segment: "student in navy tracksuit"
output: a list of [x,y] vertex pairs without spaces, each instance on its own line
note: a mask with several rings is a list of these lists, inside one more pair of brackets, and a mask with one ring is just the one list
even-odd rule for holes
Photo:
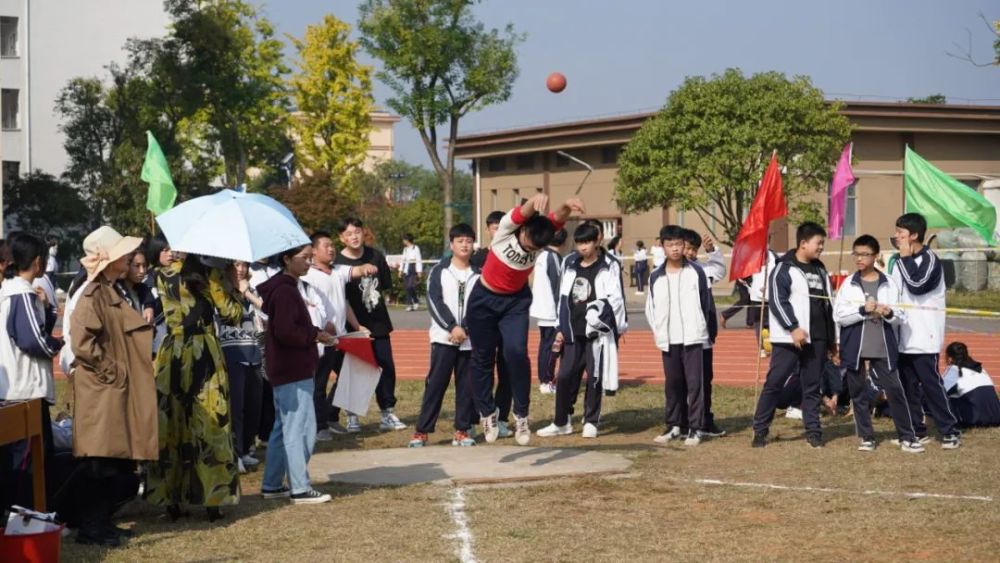
[[547,217],[540,214],[548,205],[548,195],[538,194],[503,217],[492,241],[479,282],[473,287],[469,304],[469,333],[473,347],[472,362],[472,380],[476,405],[480,414],[486,441],[492,443],[497,439],[499,432],[499,413],[493,395],[493,369],[496,358],[499,335],[503,334],[503,357],[510,371],[515,419],[515,438],[521,446],[530,442],[530,430],[527,418],[530,400],[531,368],[527,353],[527,338],[531,292],[527,284],[538,252],[550,243],[555,231],[561,228],[572,212],[584,212],[583,203],[578,199],[570,199]]
[[927,226],[925,218],[917,213],[907,213],[897,218],[894,238],[899,251],[898,258],[894,260],[890,273],[900,290],[899,302],[907,312],[907,320],[899,328],[899,370],[909,404],[911,415],[918,439],[922,442],[929,441],[923,415],[925,405],[941,436],[942,449],[955,449],[961,445],[957,421],[951,410],[938,368],[940,352],[943,346],[946,320],[946,287],[941,260],[923,244]]
[[661,350],[665,379],[665,419],[667,431],[653,440],[660,444],[683,438],[682,428],[689,428],[684,445],[695,446],[708,437],[705,431],[704,375],[703,371],[704,349],[717,335],[717,319],[713,314],[711,293],[707,277],[702,267],[684,257],[684,228],[670,225],[662,228],[659,238],[666,255],[666,261],[651,273],[645,307],[647,320],[652,329],[656,346]]
[[768,286],[772,350],[769,370],[756,409],[753,421],[753,447],[764,447],[771,423],[784,385],[788,377],[798,369],[802,388],[802,412],[808,445],[814,448],[823,447],[819,414],[821,374],[826,356],[836,353],[837,337],[831,306],[831,287],[828,273],[819,258],[824,248],[826,233],[822,226],[807,221],[798,227],[796,235],[797,247],[779,259],[769,278]]
[[944,384],[949,394],[950,407],[963,427],[989,427],[1000,426],[1000,401],[993,381],[982,365],[971,357],[965,344],[961,342],[953,342],[946,348],[946,355],[949,366],[944,376]]
[[430,369],[425,381],[425,388],[415,434],[409,443],[409,447],[421,447],[427,444],[429,434],[433,432],[441,410],[443,399],[453,375],[455,380],[455,416],[453,446],[473,446],[475,442],[470,433],[476,414],[470,387],[469,364],[472,349],[467,334],[467,307],[472,288],[478,278],[478,269],[470,265],[469,261],[476,235],[471,226],[463,223],[453,226],[449,231],[451,257],[436,264],[428,275],[427,301],[431,319],[430,332],[431,348]]
[[904,312],[897,307],[898,289],[890,279],[874,268],[881,249],[877,240],[869,235],[863,235],[854,241],[852,255],[859,270],[839,288],[836,300],[835,318],[840,327],[840,346],[841,367],[845,368],[853,409],[856,431],[860,440],[859,451],[874,451],[876,444],[871,419],[869,375],[885,391],[902,451],[910,453],[921,453],[925,448],[916,438],[904,391],[898,375],[898,348],[895,326],[905,321]]
[[550,245],[540,251],[536,257],[532,288],[532,300],[529,314],[537,323],[540,335],[537,364],[540,394],[554,394],[556,390],[555,371],[559,353],[553,351],[558,325],[557,311],[559,298],[559,286],[562,270],[559,249],[565,242],[567,235],[565,228],[556,232]]
[[544,437],[572,434],[571,417],[585,370],[587,374],[586,383],[584,423],[582,437],[597,438],[600,418],[602,394],[606,391],[610,394],[617,390],[617,329],[624,321],[625,302],[618,279],[620,275],[618,262],[597,245],[598,231],[592,224],[583,223],[573,233],[578,256],[566,264],[559,288],[558,332],[555,338],[557,343],[563,346],[563,356],[556,382],[555,416],[552,424],[535,434]]
[[[704,238],[692,229],[684,229],[685,256],[688,260],[701,266],[705,273],[710,288],[724,278],[727,271],[722,253],[716,245],[713,239],[708,235]],[[712,382],[714,378],[714,337],[703,349],[704,358],[703,365],[705,417],[705,425],[703,431],[706,435],[713,437],[721,437],[726,435],[726,431],[718,427],[715,421],[712,406]],[[708,257],[706,262],[698,262],[698,251],[703,245]],[[710,312],[713,318],[718,318],[714,298],[710,298]]]

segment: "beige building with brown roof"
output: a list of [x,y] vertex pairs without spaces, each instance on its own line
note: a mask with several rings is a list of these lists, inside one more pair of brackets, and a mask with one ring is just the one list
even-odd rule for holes
[[[663,224],[675,223],[703,232],[712,230],[695,216],[669,207],[635,214],[622,214],[613,200],[618,151],[653,113],[645,113],[461,136],[456,141],[456,157],[473,161],[475,174],[474,213],[480,231],[486,216],[492,210],[510,210],[521,198],[544,192],[557,202],[573,195],[586,173],[585,168],[556,152],[562,151],[594,167],[580,194],[587,206],[587,217],[604,221],[606,239],[621,235],[623,254],[630,256],[636,241],[643,240],[649,247]],[[856,183],[849,194],[845,233],[848,243],[856,234],[871,233],[888,249],[895,218],[903,212],[903,155],[907,144],[930,162],[980,192],[986,179],[1000,178],[1000,106],[974,106],[861,102],[846,102],[840,112],[852,121]],[[794,226],[775,222],[772,246],[779,251],[787,248],[789,237],[794,237]],[[837,260],[829,256],[839,251],[839,243],[828,244],[828,265],[833,270]],[[850,260],[844,259],[844,269],[851,269]],[[1000,194],[991,192],[988,197],[997,198]]]

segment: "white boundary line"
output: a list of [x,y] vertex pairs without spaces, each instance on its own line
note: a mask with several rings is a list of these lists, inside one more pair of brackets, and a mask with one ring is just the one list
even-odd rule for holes
[[928,498],[958,500],[966,500],[986,502],[992,502],[993,498],[989,496],[965,495],[957,495],[919,492],[862,490],[856,490],[832,488],[801,486],[791,486],[762,483],[727,481],[712,479],[695,479],[691,482],[706,485],[729,486],[738,487],[793,491],[852,494],[887,496],[901,496],[907,498]]
[[473,539],[471,531],[468,525],[468,518],[465,512],[465,502],[464,489],[460,487],[456,487],[450,490],[450,499],[445,506],[455,526],[455,532],[445,537],[458,540],[457,553],[459,560],[463,563],[476,563],[477,561],[472,549]]

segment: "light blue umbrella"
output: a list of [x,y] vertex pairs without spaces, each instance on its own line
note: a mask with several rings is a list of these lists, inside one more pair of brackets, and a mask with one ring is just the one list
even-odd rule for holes
[[189,200],[157,216],[156,220],[173,250],[221,258],[251,262],[309,243],[310,240],[291,212],[273,198],[261,194],[247,193],[225,189],[213,194]]

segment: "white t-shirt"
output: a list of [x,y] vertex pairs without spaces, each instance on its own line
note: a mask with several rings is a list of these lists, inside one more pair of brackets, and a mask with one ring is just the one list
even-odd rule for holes
[[681,316],[681,310],[680,301],[681,297],[680,288],[680,272],[672,273],[667,272],[667,279],[670,293],[669,320],[668,332],[670,345],[679,344],[683,345],[684,341],[684,334]]
[[401,272],[405,275],[410,264],[413,264],[415,273],[419,275],[422,274],[423,266],[421,253],[419,247],[413,243],[412,245],[404,247],[401,259]]
[[647,253],[644,247],[641,249],[636,249],[633,257],[635,263],[644,262],[647,260]]
[[333,265],[330,275],[315,267],[311,267],[309,271],[302,279],[311,285],[319,292],[325,296],[333,308],[333,317],[332,321],[336,329],[336,334],[341,335],[345,333],[347,303],[345,293],[346,284],[351,281],[351,266],[345,265]]
[[653,261],[653,268],[655,269],[662,265],[666,260],[665,256],[665,252],[662,246],[656,245],[651,247],[650,251]]

